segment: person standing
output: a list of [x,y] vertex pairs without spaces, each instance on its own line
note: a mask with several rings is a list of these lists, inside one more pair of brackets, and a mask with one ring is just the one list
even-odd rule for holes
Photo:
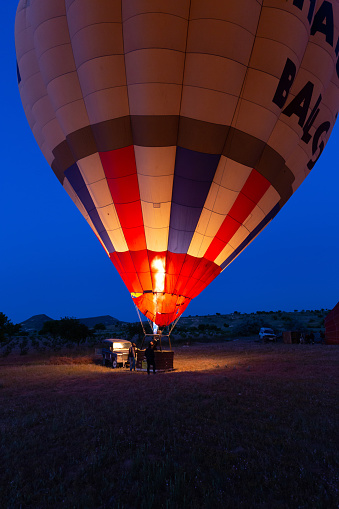
[[129,359],[130,371],[134,370],[135,372],[136,368],[136,344],[134,343],[132,343],[129,349],[129,353],[128,355]]
[[153,341],[152,340],[149,344],[148,348],[146,349],[145,353],[147,364],[147,370],[148,376],[150,373],[150,367],[152,364],[153,368],[153,372],[154,374],[156,373],[155,354],[155,349]]

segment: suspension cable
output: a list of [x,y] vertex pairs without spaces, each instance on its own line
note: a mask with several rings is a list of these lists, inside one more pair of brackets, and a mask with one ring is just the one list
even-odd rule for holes
[[[142,321],[141,317],[140,312],[134,301],[133,302],[133,303],[137,312],[144,335],[145,337],[147,334],[145,330],[144,324]],[[174,328],[177,324],[179,320],[181,317],[181,315],[179,315],[179,317],[175,319],[175,320],[172,324],[169,330],[168,337],[171,334]],[[149,324],[152,331],[153,331],[153,323],[146,315],[146,318]]]
[[135,307],[138,315],[139,317],[140,322],[143,330],[144,336],[146,335],[146,331],[145,330],[144,325],[141,318],[140,313],[138,308],[134,302],[133,300],[133,302]]
[[174,328],[178,322],[181,317],[181,314],[172,324],[171,329],[170,327],[169,334],[168,333],[169,337],[172,332]]

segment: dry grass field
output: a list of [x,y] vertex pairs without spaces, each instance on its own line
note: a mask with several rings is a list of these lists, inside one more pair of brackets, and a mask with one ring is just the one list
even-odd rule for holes
[[0,508],[128,508],[274,508],[312,508],[333,509],[339,506],[338,478],[339,466],[338,443],[338,380],[339,348],[320,344],[310,345],[259,344],[252,339],[175,348],[175,371],[148,376],[145,372],[131,373],[127,370],[106,368],[94,363],[90,356],[64,357],[11,356],[0,361],[1,446],[0,455]]

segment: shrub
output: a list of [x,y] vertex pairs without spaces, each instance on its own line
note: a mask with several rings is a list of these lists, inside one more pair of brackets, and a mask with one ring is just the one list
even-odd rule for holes
[[28,341],[26,337],[20,344],[19,346],[20,348],[20,355],[25,355],[27,354],[29,349],[28,346]]
[[2,357],[6,357],[11,353],[12,349],[12,345],[7,345],[3,352],[1,354]]
[[47,334],[51,335],[53,339],[54,348],[60,348],[60,343],[76,342],[78,345],[86,340],[86,338],[91,336],[91,332],[85,324],[80,323],[78,319],[67,317],[57,320],[46,321],[43,326],[43,327],[39,333],[40,335]]
[[8,318],[4,313],[0,312],[0,343],[4,342],[8,337],[10,340],[12,336],[19,334],[21,329],[21,325],[19,324],[14,325]]
[[242,336],[248,336],[258,334],[259,331],[261,326],[262,325],[260,321],[248,319],[249,320],[244,320],[241,324],[236,327],[235,332],[237,335]]
[[97,323],[99,324],[94,325],[93,330],[95,331],[106,330],[106,326],[102,323]]

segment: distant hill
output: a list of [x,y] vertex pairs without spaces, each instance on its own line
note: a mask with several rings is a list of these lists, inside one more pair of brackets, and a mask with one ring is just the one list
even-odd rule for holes
[[44,314],[39,314],[41,315],[35,315],[28,319],[22,322],[21,323],[22,329],[25,331],[30,331],[34,330],[39,331],[41,330],[45,322],[53,320],[53,318],[51,318]]
[[[123,322],[109,315],[105,315],[103,316],[94,317],[86,318],[80,318],[79,321],[87,326],[87,327],[92,328],[97,324],[102,323],[108,328],[115,325],[122,324]],[[21,322],[22,330],[27,331],[40,331],[46,321],[55,320],[51,318],[44,314],[35,315],[25,321]]]
[[79,318],[79,321],[87,326],[87,327],[92,328],[96,325],[100,323],[106,325],[104,326],[108,327],[123,323],[121,321],[109,315],[103,315],[105,316],[101,316],[86,318]]
[[[273,329],[275,333],[280,334],[284,331],[289,330],[295,330],[312,331],[316,333],[324,330],[324,319],[330,310],[324,309],[319,310],[285,311],[259,311],[247,314],[238,312],[227,314],[216,313],[212,315],[198,316],[199,315],[182,317],[172,334],[179,337],[182,333],[213,334],[221,334],[226,337],[257,335],[261,327],[269,327]],[[103,324],[107,330],[117,327],[123,330],[127,323],[119,320],[109,315],[99,316],[79,319],[80,322],[86,325],[89,329],[93,329],[96,324]],[[44,323],[53,319],[44,314],[36,315],[21,323],[23,331],[40,331]],[[150,332],[146,322],[144,322],[144,326],[147,332]],[[134,323],[139,325],[139,321]]]
[[259,311],[251,313],[241,313],[236,311],[229,314],[225,314],[217,313],[213,315],[182,317],[178,324],[173,331],[174,336],[185,334],[200,333],[206,335],[211,335],[220,334],[226,337],[234,337],[257,336],[261,327],[267,327],[272,328],[277,335],[282,335],[282,331],[299,331],[312,332],[318,335],[324,330],[324,319],[328,312],[327,308],[318,310],[270,311]]

